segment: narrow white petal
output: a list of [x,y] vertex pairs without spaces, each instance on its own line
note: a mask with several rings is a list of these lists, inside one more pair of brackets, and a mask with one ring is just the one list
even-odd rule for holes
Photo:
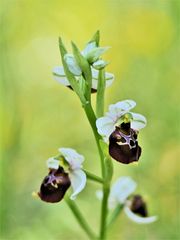
[[76,170],[75,170],[69,173],[70,181],[71,181],[71,185],[73,189],[73,193],[70,197],[71,200],[74,200],[79,193],[85,188],[86,182],[86,174],[80,169]]
[[111,118],[107,117],[100,117],[102,118],[98,118],[96,121],[96,126],[99,134],[105,137],[109,137],[110,135],[115,129],[114,123]]
[[70,86],[70,84],[66,77],[64,70],[65,69],[61,66],[57,66],[53,68],[53,71],[54,79],[65,86]]
[[127,199],[135,190],[137,186],[137,183],[131,178],[127,176],[125,176],[117,179],[117,180],[113,185],[110,192],[109,199],[109,207],[111,208],[116,207],[117,204],[121,203],[121,204],[125,203]]
[[77,153],[74,149],[68,148],[59,148],[59,152],[64,156],[65,160],[69,163],[70,167],[71,170],[80,169],[82,167],[82,163],[84,160],[84,156]]
[[[91,68],[92,74],[92,78],[98,80],[98,78],[99,70],[97,70],[93,68]],[[105,72],[105,79],[108,80],[114,80],[114,74],[107,72]]]
[[114,80],[115,79],[108,79],[110,80],[106,80],[106,87],[107,87],[111,86]]
[[107,72],[105,72],[106,86],[107,87],[111,86],[112,82],[113,84],[114,78],[114,74]]
[[135,130],[139,130],[145,127],[147,123],[147,122],[146,118],[142,115],[137,113],[129,112],[132,114],[133,120],[131,122],[131,128]]
[[[98,80],[94,78],[92,80],[92,88],[97,90],[98,84]],[[113,84],[114,78],[111,79],[106,79],[106,87],[107,87],[111,86],[112,82]]]
[[98,80],[98,78],[99,70],[97,70],[93,68],[91,68],[92,74],[92,78]]
[[124,211],[128,218],[135,222],[139,224],[148,224],[153,222],[157,220],[157,216],[143,217],[140,216],[132,212],[128,206],[125,206],[124,209]]
[[96,79],[92,79],[92,89],[93,89],[97,90],[98,84],[98,80]]
[[106,82],[108,80],[112,80],[113,82],[114,78],[114,74],[107,72],[105,72],[105,76]]
[[66,76],[64,70],[63,66],[57,66],[53,68],[53,75],[60,76],[64,76],[65,77]]
[[115,120],[117,120],[126,113],[130,111],[129,110],[135,107],[136,106],[136,102],[132,100],[123,100],[125,101],[121,101],[114,104],[111,104],[109,107],[109,112],[106,114],[110,117]]
[[58,169],[59,167],[59,160],[54,159],[54,157],[52,157],[48,159],[47,162],[47,167],[50,169]]

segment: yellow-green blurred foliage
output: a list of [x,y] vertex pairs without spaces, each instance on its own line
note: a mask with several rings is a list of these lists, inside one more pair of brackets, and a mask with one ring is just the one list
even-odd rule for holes
[[[0,44],[0,68],[1,92],[0,113],[2,130],[1,153],[1,217],[0,221],[1,231],[1,239],[25,240],[87,239],[85,234],[80,228],[71,212],[63,201],[58,204],[47,204],[31,198],[31,192],[39,189],[40,182],[47,172],[45,164],[46,159],[56,154],[58,147],[72,147],[86,156],[85,167],[96,174],[100,174],[100,167],[97,152],[92,133],[76,95],[71,91],[54,81],[51,73],[53,66],[61,64],[58,46],[58,36],[62,36],[66,45],[70,48],[70,40],[75,41],[81,49],[98,28],[101,32],[101,46],[112,46],[104,58],[111,61],[107,71],[113,72],[116,77],[114,84],[106,91],[106,110],[109,104],[125,99],[134,99],[138,104],[135,110],[145,115],[149,121],[147,127],[141,131],[139,142],[144,149],[138,165],[124,165],[114,162],[115,175],[114,180],[119,176],[130,175],[138,182],[137,192],[143,194],[149,205],[150,214],[158,215],[159,219],[156,223],[146,226],[140,226],[131,222],[122,214],[108,232],[108,239],[143,240],[147,239],[156,240],[170,240],[179,239],[178,232],[178,157],[180,153],[178,144],[179,136],[179,91],[178,78],[180,73],[178,60],[179,52],[178,30],[179,0],[101,0],[97,1],[87,0],[51,0],[1,0],[0,7]],[[95,196],[95,192],[99,187],[96,183],[89,182],[86,189],[78,196],[77,203],[96,232],[98,229],[100,204]]]

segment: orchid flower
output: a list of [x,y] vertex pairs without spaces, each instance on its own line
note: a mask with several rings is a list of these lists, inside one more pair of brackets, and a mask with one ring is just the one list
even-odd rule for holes
[[[152,216],[148,217],[147,207],[146,204],[140,195],[132,195],[134,191],[135,191],[137,187],[137,183],[132,179],[129,177],[125,176],[117,179],[117,180],[113,185],[110,191],[110,194],[108,200],[108,208],[111,209],[115,209],[119,204],[124,206],[123,207],[124,212],[128,218],[137,223],[142,224],[146,224],[151,223],[157,220],[157,216]],[[102,191],[97,191],[96,196],[100,199],[102,199]]]
[[109,154],[116,160],[122,163],[127,164],[138,160],[141,154],[141,149],[138,143],[137,139],[138,131],[146,126],[146,119],[143,115],[129,111],[137,105],[133,100],[125,100],[116,103],[109,106],[109,110],[104,117],[98,118],[96,122],[97,130],[98,132],[104,139],[107,143],[109,140]]
[[[53,69],[53,71],[54,79],[63,85],[68,87],[71,88],[71,86],[65,74],[64,69],[62,66],[58,66]],[[92,87],[91,92],[96,92],[97,90],[98,82],[98,78],[99,70],[97,70],[91,67],[92,75]],[[108,87],[113,83],[114,79],[114,75],[112,73],[106,72],[105,75],[106,87]],[[77,81],[80,81],[82,77],[81,74],[82,73],[81,70],[80,71],[78,66],[76,69],[73,67],[69,68],[69,70],[74,74]],[[69,66],[71,65],[67,65]]]
[[41,200],[52,203],[61,201],[69,187],[72,186],[73,192],[71,196],[70,197],[71,200],[74,200],[79,193],[83,190],[86,184],[86,175],[82,169],[82,164],[84,160],[84,157],[76,152],[74,149],[68,148],[61,148],[59,149],[60,155],[57,156],[59,157],[52,157],[47,160],[47,165],[49,169],[49,173],[44,179],[41,185],[40,190],[38,194],[41,199]]

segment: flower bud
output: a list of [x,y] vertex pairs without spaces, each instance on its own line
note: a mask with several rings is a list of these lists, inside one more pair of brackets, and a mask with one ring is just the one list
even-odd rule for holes
[[93,68],[97,69],[95,70],[100,70],[104,68],[108,65],[108,62],[101,59],[99,60],[98,60],[95,62],[94,62],[92,66],[93,66]]
[[101,55],[106,52],[109,48],[110,47],[96,47],[92,49],[86,56],[86,58],[90,64],[91,64],[98,60]]

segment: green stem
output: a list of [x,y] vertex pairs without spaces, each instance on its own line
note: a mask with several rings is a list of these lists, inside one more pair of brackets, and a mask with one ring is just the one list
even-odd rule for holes
[[100,154],[101,163],[102,175],[104,179],[105,174],[104,159],[104,155],[101,148],[99,140],[101,139],[101,136],[98,134],[96,126],[96,117],[92,108],[91,104],[90,103],[86,103],[88,104],[83,105],[83,107],[85,111],[87,117],[93,131],[93,132],[96,142],[98,148],[99,156]]
[[96,117],[90,103],[83,105],[84,109],[88,119],[93,131],[98,149],[101,161],[101,166],[103,179],[105,179],[103,186],[103,197],[101,211],[101,215],[100,234],[100,238],[101,240],[105,239],[106,235],[106,228],[107,222],[106,224],[108,210],[107,206],[108,202],[109,190],[109,181],[107,181],[105,175],[106,175],[104,159],[104,155],[101,148],[99,140],[101,139],[101,138],[97,131],[96,126]]
[[96,239],[96,237],[92,230],[90,228],[84,217],[82,215],[79,209],[75,203],[75,202],[71,200],[67,197],[66,199],[65,197],[66,202],[76,218],[81,226],[87,234],[90,240],[91,239]]
[[93,174],[85,170],[83,171],[87,174],[86,175],[89,180],[93,180],[94,181],[102,184],[103,182],[104,184],[104,180],[100,177]]
[[115,221],[119,214],[122,210],[123,208],[123,204],[117,204],[119,205],[115,208],[107,222],[107,227],[108,227]]
[[97,94],[96,99],[96,111],[97,117],[102,117],[104,114],[104,101],[105,85],[105,73],[104,69],[103,69],[99,71],[98,80]]
[[100,239],[103,240],[106,238],[106,230],[107,222],[106,224],[107,219],[108,209],[107,204],[108,206],[108,199],[109,193],[110,189],[109,191],[109,186],[108,184],[104,184],[103,191],[103,198],[102,202],[101,215],[101,219],[100,234]]

